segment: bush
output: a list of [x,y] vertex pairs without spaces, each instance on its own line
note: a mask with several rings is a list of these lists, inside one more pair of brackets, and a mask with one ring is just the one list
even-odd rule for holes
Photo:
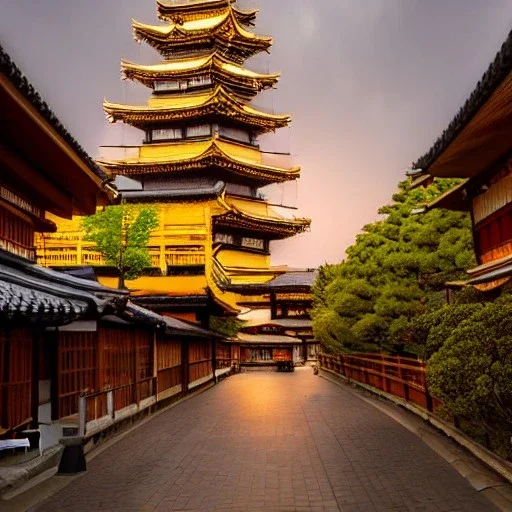
[[512,304],[496,302],[484,306],[473,305],[473,314],[470,307],[458,310],[459,319],[465,318],[450,332],[448,325],[453,325],[454,321],[447,316],[444,323],[448,336],[445,342],[430,359],[427,369],[428,384],[432,393],[442,400],[449,413],[464,418],[471,424],[475,424],[484,429],[490,448],[511,459],[512,455],[509,439],[512,434]]

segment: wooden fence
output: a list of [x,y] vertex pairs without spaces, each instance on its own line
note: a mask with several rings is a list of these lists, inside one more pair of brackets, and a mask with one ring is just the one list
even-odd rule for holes
[[426,380],[426,368],[424,362],[416,359],[370,353],[358,353],[354,354],[342,354],[334,356],[319,353],[319,361],[320,367],[343,376],[350,380],[356,381],[380,390],[420,406],[431,412],[435,412],[442,404],[439,400],[432,396],[429,392]]

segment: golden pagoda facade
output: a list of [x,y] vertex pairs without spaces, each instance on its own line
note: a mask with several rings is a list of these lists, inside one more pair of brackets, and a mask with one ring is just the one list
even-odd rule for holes
[[[128,203],[153,204],[160,217],[160,226],[152,233],[149,247],[153,268],[143,277],[126,283],[134,297],[152,309],[193,320],[201,320],[195,309],[200,304],[215,304],[217,312],[235,314],[249,306],[268,306],[268,299],[258,289],[285,270],[270,265],[270,242],[303,233],[311,225],[308,219],[285,216],[261,197],[260,187],[299,179],[300,171],[286,156],[262,152],[257,137],[289,125],[292,117],[264,112],[251,105],[251,100],[261,91],[275,87],[279,74],[260,74],[243,67],[246,59],[270,48],[273,38],[254,35],[246,28],[255,21],[257,11],[242,11],[230,0],[192,0],[157,4],[161,25],[146,25],[133,20],[133,30],[136,39],[147,43],[159,51],[165,61],[155,65],[141,65],[122,60],[121,67],[123,78],[132,80],[150,89],[151,95],[146,106],[103,102],[108,122],[128,124],[144,132],[144,141],[139,147],[115,147],[114,154],[104,154],[98,163],[110,176],[115,177],[122,199]],[[59,232],[39,238],[38,253],[41,263],[51,266],[74,266],[91,265],[97,268],[103,264],[101,256],[83,237],[80,218],[58,222]],[[114,286],[117,278],[99,270],[99,279],[104,284]]]

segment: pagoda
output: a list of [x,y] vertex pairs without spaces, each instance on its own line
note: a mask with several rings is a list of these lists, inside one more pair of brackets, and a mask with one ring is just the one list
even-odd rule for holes
[[[262,112],[251,103],[258,93],[276,86],[280,75],[258,73],[245,68],[243,62],[261,52],[268,52],[273,38],[253,34],[247,29],[256,20],[257,10],[240,10],[233,0],[183,0],[157,3],[160,25],[149,25],[133,20],[133,31],[136,41],[147,43],[161,54],[163,61],[155,65],[143,65],[121,60],[122,78],[137,82],[151,91],[148,104],[143,106],[104,102],[106,117],[112,123],[124,123],[143,131],[144,139],[140,146],[114,148],[114,154],[103,154],[98,163],[116,182],[122,198],[127,203],[153,204],[159,213],[161,226],[152,233],[149,247],[153,267],[141,278],[127,282],[134,301],[155,311],[208,325],[209,315],[235,315],[248,309],[270,307],[269,295],[261,292],[262,285],[282,274],[286,269],[270,266],[270,242],[290,237],[308,230],[311,220],[283,214],[263,198],[259,189],[265,186],[299,179],[300,169],[292,165],[289,156],[261,151],[258,141],[259,136],[289,125],[291,116]],[[100,281],[106,285],[115,285],[117,279],[101,268],[102,258],[81,236],[79,220],[59,223],[59,233],[39,239],[39,256],[44,264],[52,266],[95,266]]]

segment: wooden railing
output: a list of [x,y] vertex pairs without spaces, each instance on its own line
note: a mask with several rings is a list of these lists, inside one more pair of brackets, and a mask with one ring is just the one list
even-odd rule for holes
[[[79,397],[79,435],[84,436],[91,433],[91,431],[100,430],[111,424],[118,418],[120,412],[133,408],[137,413],[137,409],[142,409],[147,406],[144,402],[152,398],[156,401],[156,377],[149,377],[140,381],[93,393],[83,395]],[[129,416],[134,412],[130,411]]]
[[426,380],[426,368],[424,362],[416,359],[370,353],[358,353],[356,354],[341,354],[337,356],[322,354],[318,356],[320,368],[334,372],[347,378],[380,390],[420,406],[431,412],[435,412],[442,404],[439,400],[432,396],[429,392]]

